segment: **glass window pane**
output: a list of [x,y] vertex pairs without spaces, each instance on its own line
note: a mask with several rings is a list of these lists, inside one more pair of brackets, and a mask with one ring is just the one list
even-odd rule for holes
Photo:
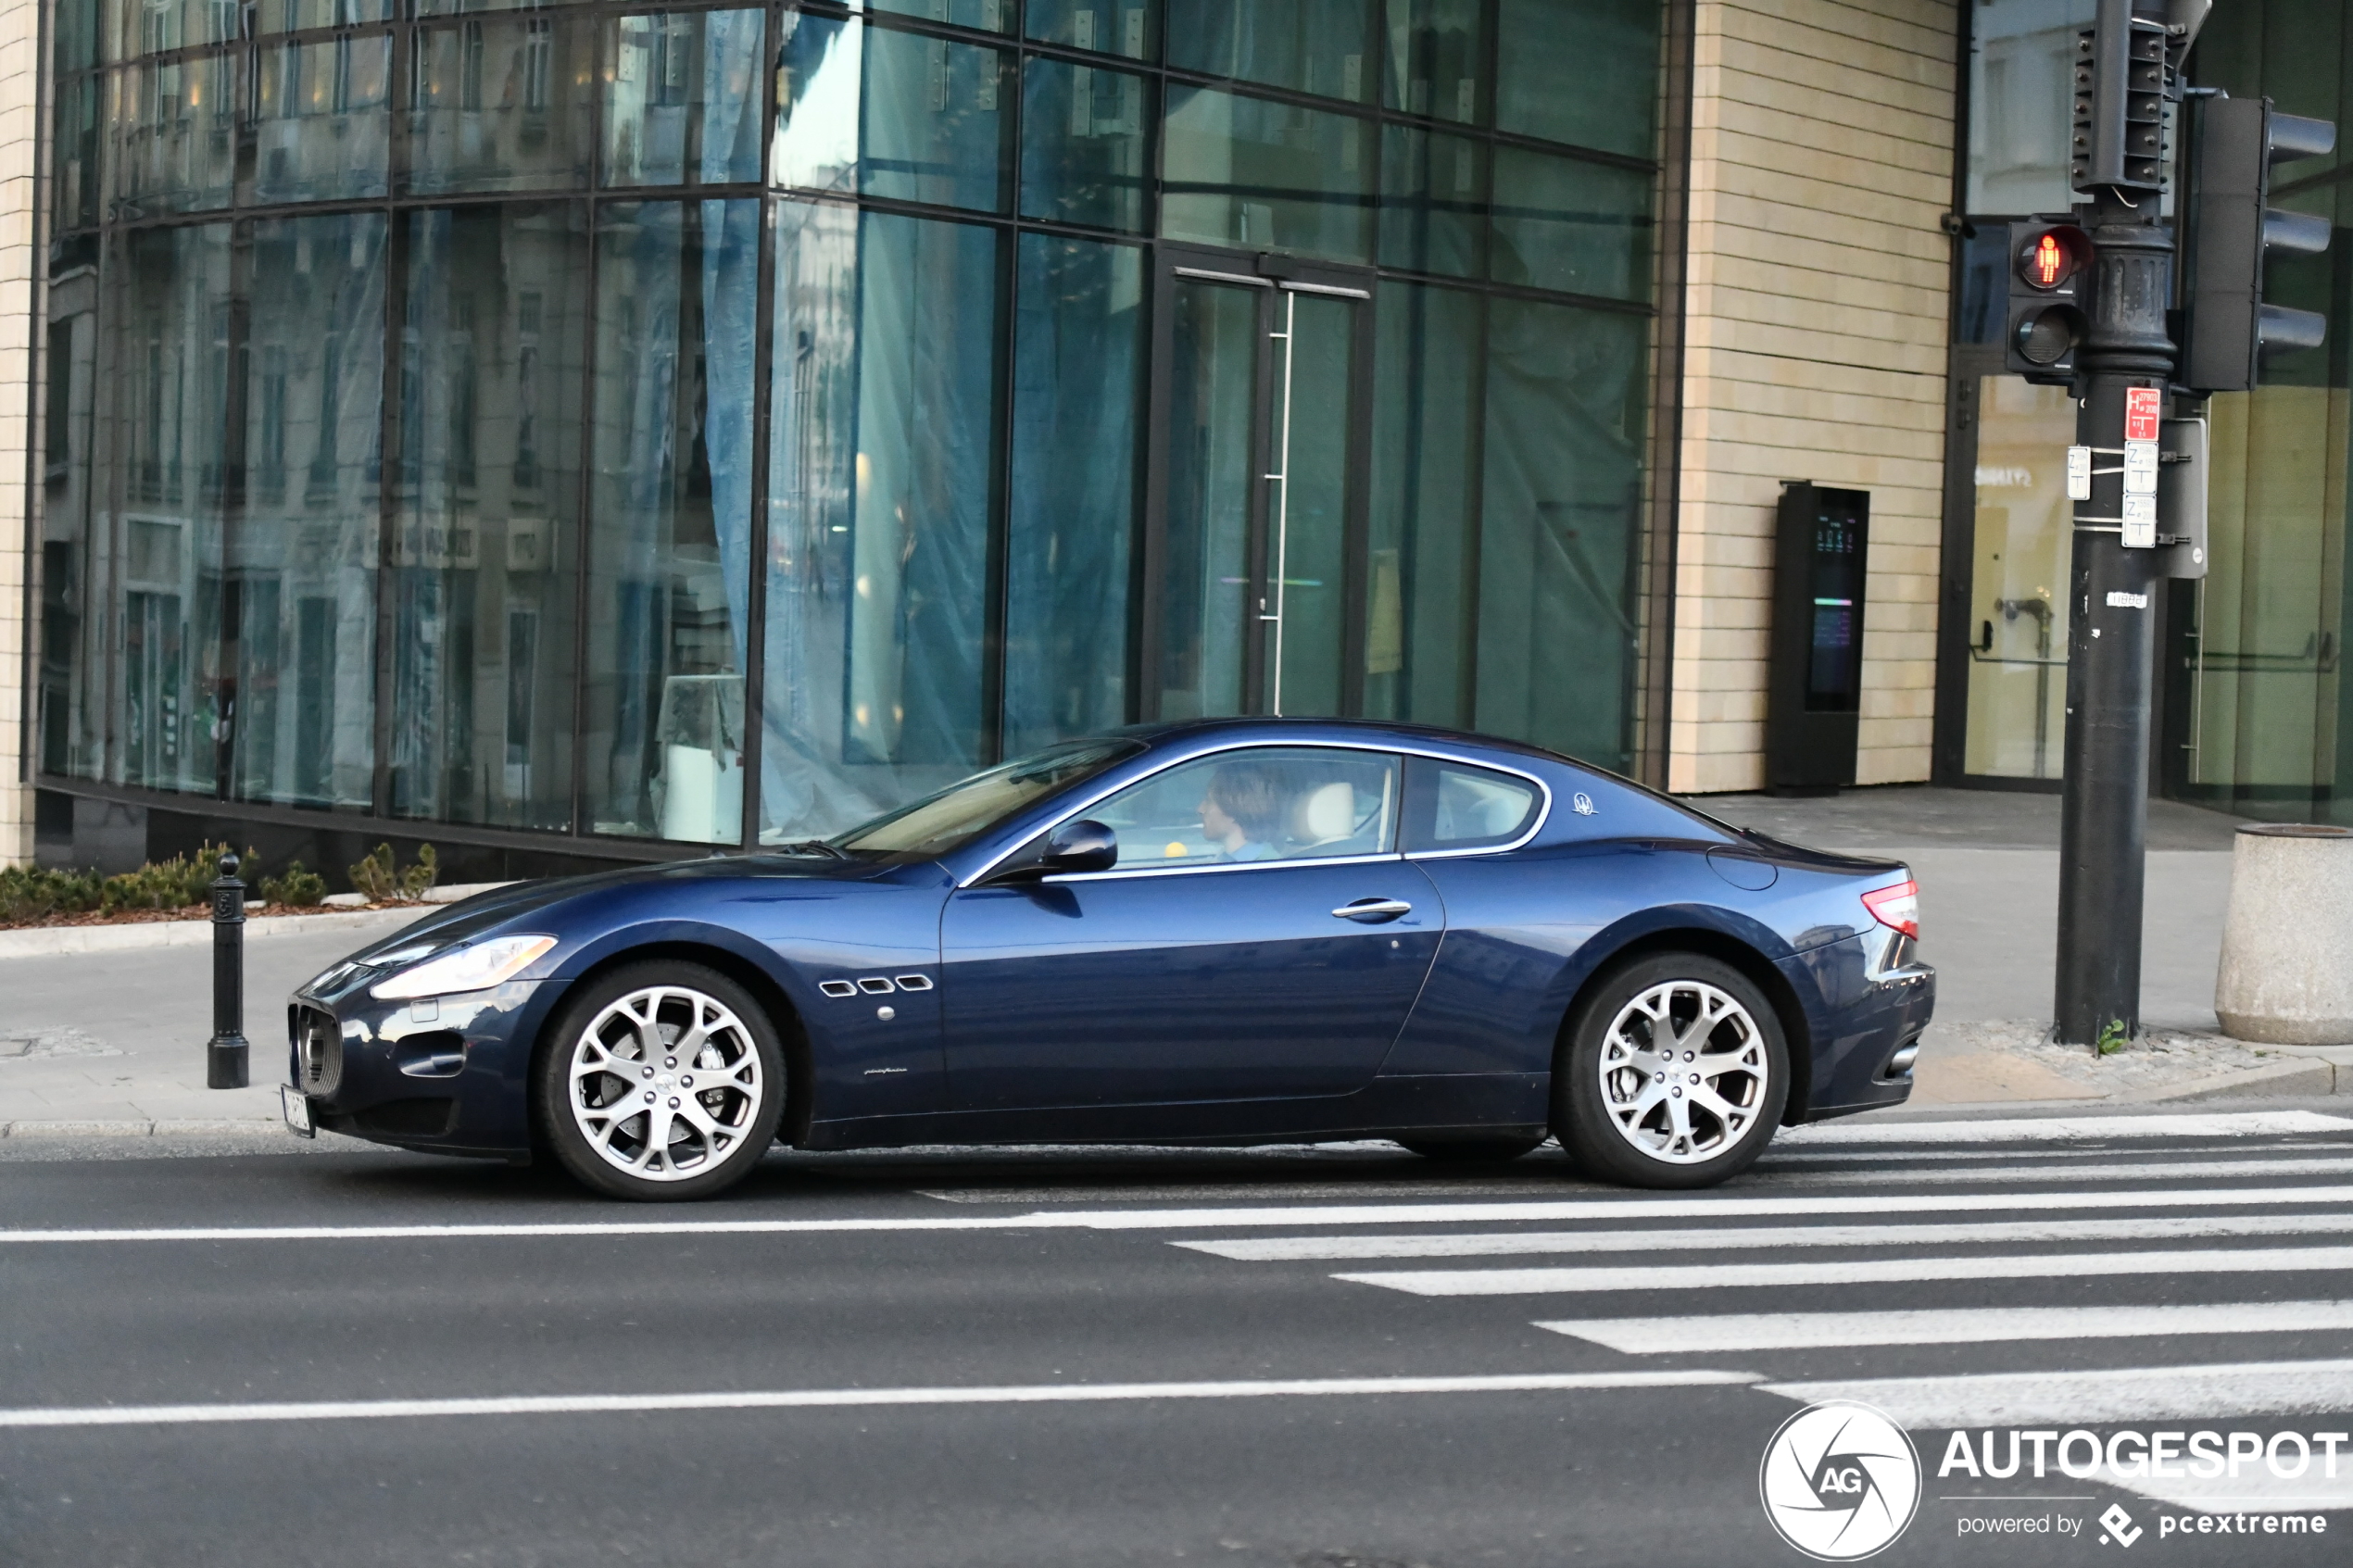
[[[2078,31],[2094,21],[2096,0],[2051,0],[2021,8],[1980,3],[1970,7],[1969,82],[1966,213],[2020,214],[2064,210],[2074,201],[2068,167]],[[2199,81],[2211,83],[2210,48],[2201,53]]]
[[389,100],[390,37],[379,34],[338,37],[324,43],[265,47],[256,54],[259,83],[255,199],[266,203],[385,194],[390,127]]
[[1649,295],[1652,174],[1508,147],[1495,150],[1495,184],[1490,274],[1497,282],[1628,300],[1646,300]]
[[392,19],[395,14],[393,0],[257,0],[253,6],[256,31],[263,34],[320,28],[346,26]]
[[1000,50],[881,29],[868,29],[866,42],[862,191],[873,195],[991,211],[1002,209],[1008,118],[1002,111],[1010,82],[1006,54]]
[[1005,644],[1004,748],[1018,751],[1126,722],[1131,542],[1134,536],[1143,259],[1139,249],[1032,233],[1020,239]]
[[1350,499],[1358,477],[1351,462],[1351,409],[1356,383],[1358,302],[1325,295],[1286,291],[1275,297],[1276,320],[1288,336],[1273,358],[1287,398],[1269,398],[1267,450],[1279,455],[1276,467],[1285,477],[1269,530],[1279,524],[1265,565],[1280,619],[1265,662],[1276,673],[1262,710],[1291,716],[1340,713],[1345,672]]
[[763,843],[834,833],[973,771],[983,758],[983,654],[997,410],[999,243],[991,230],[825,206],[777,204],[775,307],[761,805]]
[[106,9],[102,23],[106,35],[106,58],[122,60],[208,44],[233,43],[239,39],[240,0],[102,0]]
[[1364,100],[1371,84],[1365,69],[1369,42],[1366,0],[1168,0],[1168,63],[1173,67],[1353,101]]
[[1499,130],[1643,157],[1654,156],[1659,44],[1663,8],[1659,0],[1500,0],[1496,123]]
[[1015,0],[849,0],[849,8],[903,15],[988,31],[1006,31],[1012,28]]
[[1482,305],[1478,295],[1384,282],[1376,305],[1378,341],[1365,639],[1365,711],[1371,716],[1461,728],[1468,722],[1466,684],[1469,664],[1482,371]]
[[1388,754],[1317,747],[1254,747],[1214,756],[1159,772],[1088,810],[1087,816],[1112,828],[1119,840],[1119,867],[1126,869],[1309,859],[1386,853],[1393,845],[1398,809],[1399,759]]
[[101,110],[107,77],[94,74],[68,79],[57,83],[53,132],[53,220],[55,232],[60,234],[95,226],[99,220],[101,158]]
[[1631,696],[1636,667],[1634,587],[1642,493],[1645,318],[1500,297],[1490,300],[1478,615],[1477,726],[1491,733],[1534,742],[1620,771],[1630,771]]
[[237,58],[225,53],[175,63],[134,66],[112,74],[108,195],[115,214],[120,218],[226,207],[233,196]]
[[417,32],[411,91],[408,191],[426,193],[579,188],[588,180],[593,34],[588,21],[534,17],[473,20]]
[[1250,548],[1254,498],[1264,494],[1256,435],[1262,410],[1256,395],[1265,295],[1259,289],[1179,277],[1170,290],[1163,563],[1159,574],[1158,715],[1171,721],[1240,713],[1244,696],[1243,656],[1250,613]]
[[375,598],[374,541],[378,538],[386,220],[378,212],[268,220],[254,225],[250,339],[246,355],[246,507],[231,528],[224,617],[233,630],[235,798],[366,809],[372,800]]
[[744,636],[749,589],[749,485],[756,287],[757,202],[709,200],[692,203],[610,204],[598,211],[588,648],[583,764],[588,826],[596,832],[729,845],[741,839]]
[[777,87],[778,109],[771,152],[770,180],[780,186],[847,192],[856,189],[864,30],[862,25],[787,10],[782,14]]
[[584,207],[560,204],[484,206],[409,214],[401,375],[399,504],[395,561],[394,705],[389,760],[393,815],[559,830],[571,823],[580,395],[586,337],[588,245]]
[[1407,126],[1392,125],[1384,128],[1379,260],[1386,266],[1475,278],[1482,273],[1487,209],[1485,144],[1470,139],[1430,133]]
[[95,68],[107,57],[101,53],[101,32],[105,25],[102,0],[59,0],[52,8],[52,69],[59,78]]
[[608,25],[603,183],[610,186],[756,182],[760,176],[761,62],[764,56],[764,13],[755,10],[655,14],[618,18]]
[[1481,0],[1384,0],[1384,103],[1392,109],[1467,124],[1483,121],[1485,109],[1479,79],[1487,53]]
[[1542,802],[1542,792],[1528,780],[1487,769],[1419,758],[1407,759],[1409,781],[1406,812],[1406,842],[1409,851],[1473,848],[1507,844],[1527,832]]
[[92,780],[103,776],[108,674],[117,664],[108,639],[109,616],[105,586],[94,579],[93,483],[99,477],[93,453],[97,382],[99,318],[93,291],[53,292],[44,379],[45,478],[41,540],[42,592],[36,721],[39,770]]
[[1140,232],[1146,227],[1150,178],[1146,139],[1148,84],[1142,76],[1038,57],[1026,63],[1022,181],[1022,216]]
[[107,708],[116,733],[110,775],[124,784],[212,794],[220,780],[220,724],[225,696],[221,659],[221,538],[230,375],[230,237],[227,224],[135,231],[120,237],[108,275],[109,420],[103,421],[99,460],[119,497],[117,521],[103,528],[111,562],[107,613],[120,661]]
[[1029,37],[1077,48],[1095,50],[1138,60],[1151,59],[1157,52],[1159,33],[1156,0],[1137,4],[1130,0],[1028,0],[1026,23]]
[[1172,88],[1166,115],[1162,231],[1164,237],[1363,261],[1369,256],[1371,214],[1369,124],[1355,119],[1201,88]]
[[1969,609],[1967,722],[1963,771],[1969,774],[2055,779],[2063,775],[2070,596],[2069,593],[2074,507],[2066,495],[2064,452],[2072,442],[2076,408],[2065,387],[2035,386],[2006,374],[1980,377]]

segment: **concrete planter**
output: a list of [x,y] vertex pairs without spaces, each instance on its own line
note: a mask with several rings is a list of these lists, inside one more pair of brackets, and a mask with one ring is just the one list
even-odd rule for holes
[[2300,824],[2250,824],[2238,828],[2216,992],[2215,1010],[2225,1033],[2240,1040],[2289,1045],[2353,1044],[2353,828]]

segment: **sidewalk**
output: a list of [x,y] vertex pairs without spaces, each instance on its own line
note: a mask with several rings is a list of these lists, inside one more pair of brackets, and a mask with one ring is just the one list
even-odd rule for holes
[[[1940,969],[1938,1018],[1924,1040],[1912,1106],[1948,1114],[1954,1107],[2102,1102],[2119,1107],[2179,1099],[2328,1095],[2353,1092],[2353,1049],[2298,1050],[2245,1046],[2221,1037],[2210,1005],[2231,865],[2232,819],[2171,802],[2152,802],[2142,1009],[2153,1037],[2105,1060],[2041,1043],[2051,1010],[2057,871],[2057,797],[1899,785],[1810,802],[1718,796],[1695,803],[1723,820],[1821,847],[1864,848],[1906,859],[1922,884],[1923,956]],[[417,917],[399,911],[254,943],[247,947],[247,1019],[253,1087],[234,1092],[205,1089],[205,1043],[209,1032],[209,948],[198,946],[0,960],[0,993],[9,1004],[0,1029],[0,1132],[10,1137],[204,1136],[275,1130],[283,1057],[283,998],[294,986],[344,955]]]

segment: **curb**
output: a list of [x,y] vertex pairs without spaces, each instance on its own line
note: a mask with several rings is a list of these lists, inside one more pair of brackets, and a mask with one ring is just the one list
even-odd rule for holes
[[140,1119],[18,1121],[0,1124],[0,1137],[10,1139],[44,1139],[245,1136],[283,1131],[283,1123],[276,1118],[230,1119],[147,1120]]
[[[212,922],[206,918],[110,925],[69,926],[0,931],[0,960],[183,947],[209,947],[213,941]],[[401,909],[308,915],[249,916],[245,926],[245,940],[252,941],[311,931],[352,930],[390,922],[407,922],[420,918],[426,911]]]

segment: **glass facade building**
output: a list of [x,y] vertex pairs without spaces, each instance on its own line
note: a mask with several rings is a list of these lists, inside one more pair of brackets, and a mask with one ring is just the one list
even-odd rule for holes
[[132,801],[599,858],[815,837],[1018,751],[1135,721],[1226,713],[1358,714],[1478,727],[1630,771],[1638,716],[1663,21],[1659,0],[932,0],[646,11],[613,3],[510,7],[470,0],[58,0],[56,22],[35,783]]

